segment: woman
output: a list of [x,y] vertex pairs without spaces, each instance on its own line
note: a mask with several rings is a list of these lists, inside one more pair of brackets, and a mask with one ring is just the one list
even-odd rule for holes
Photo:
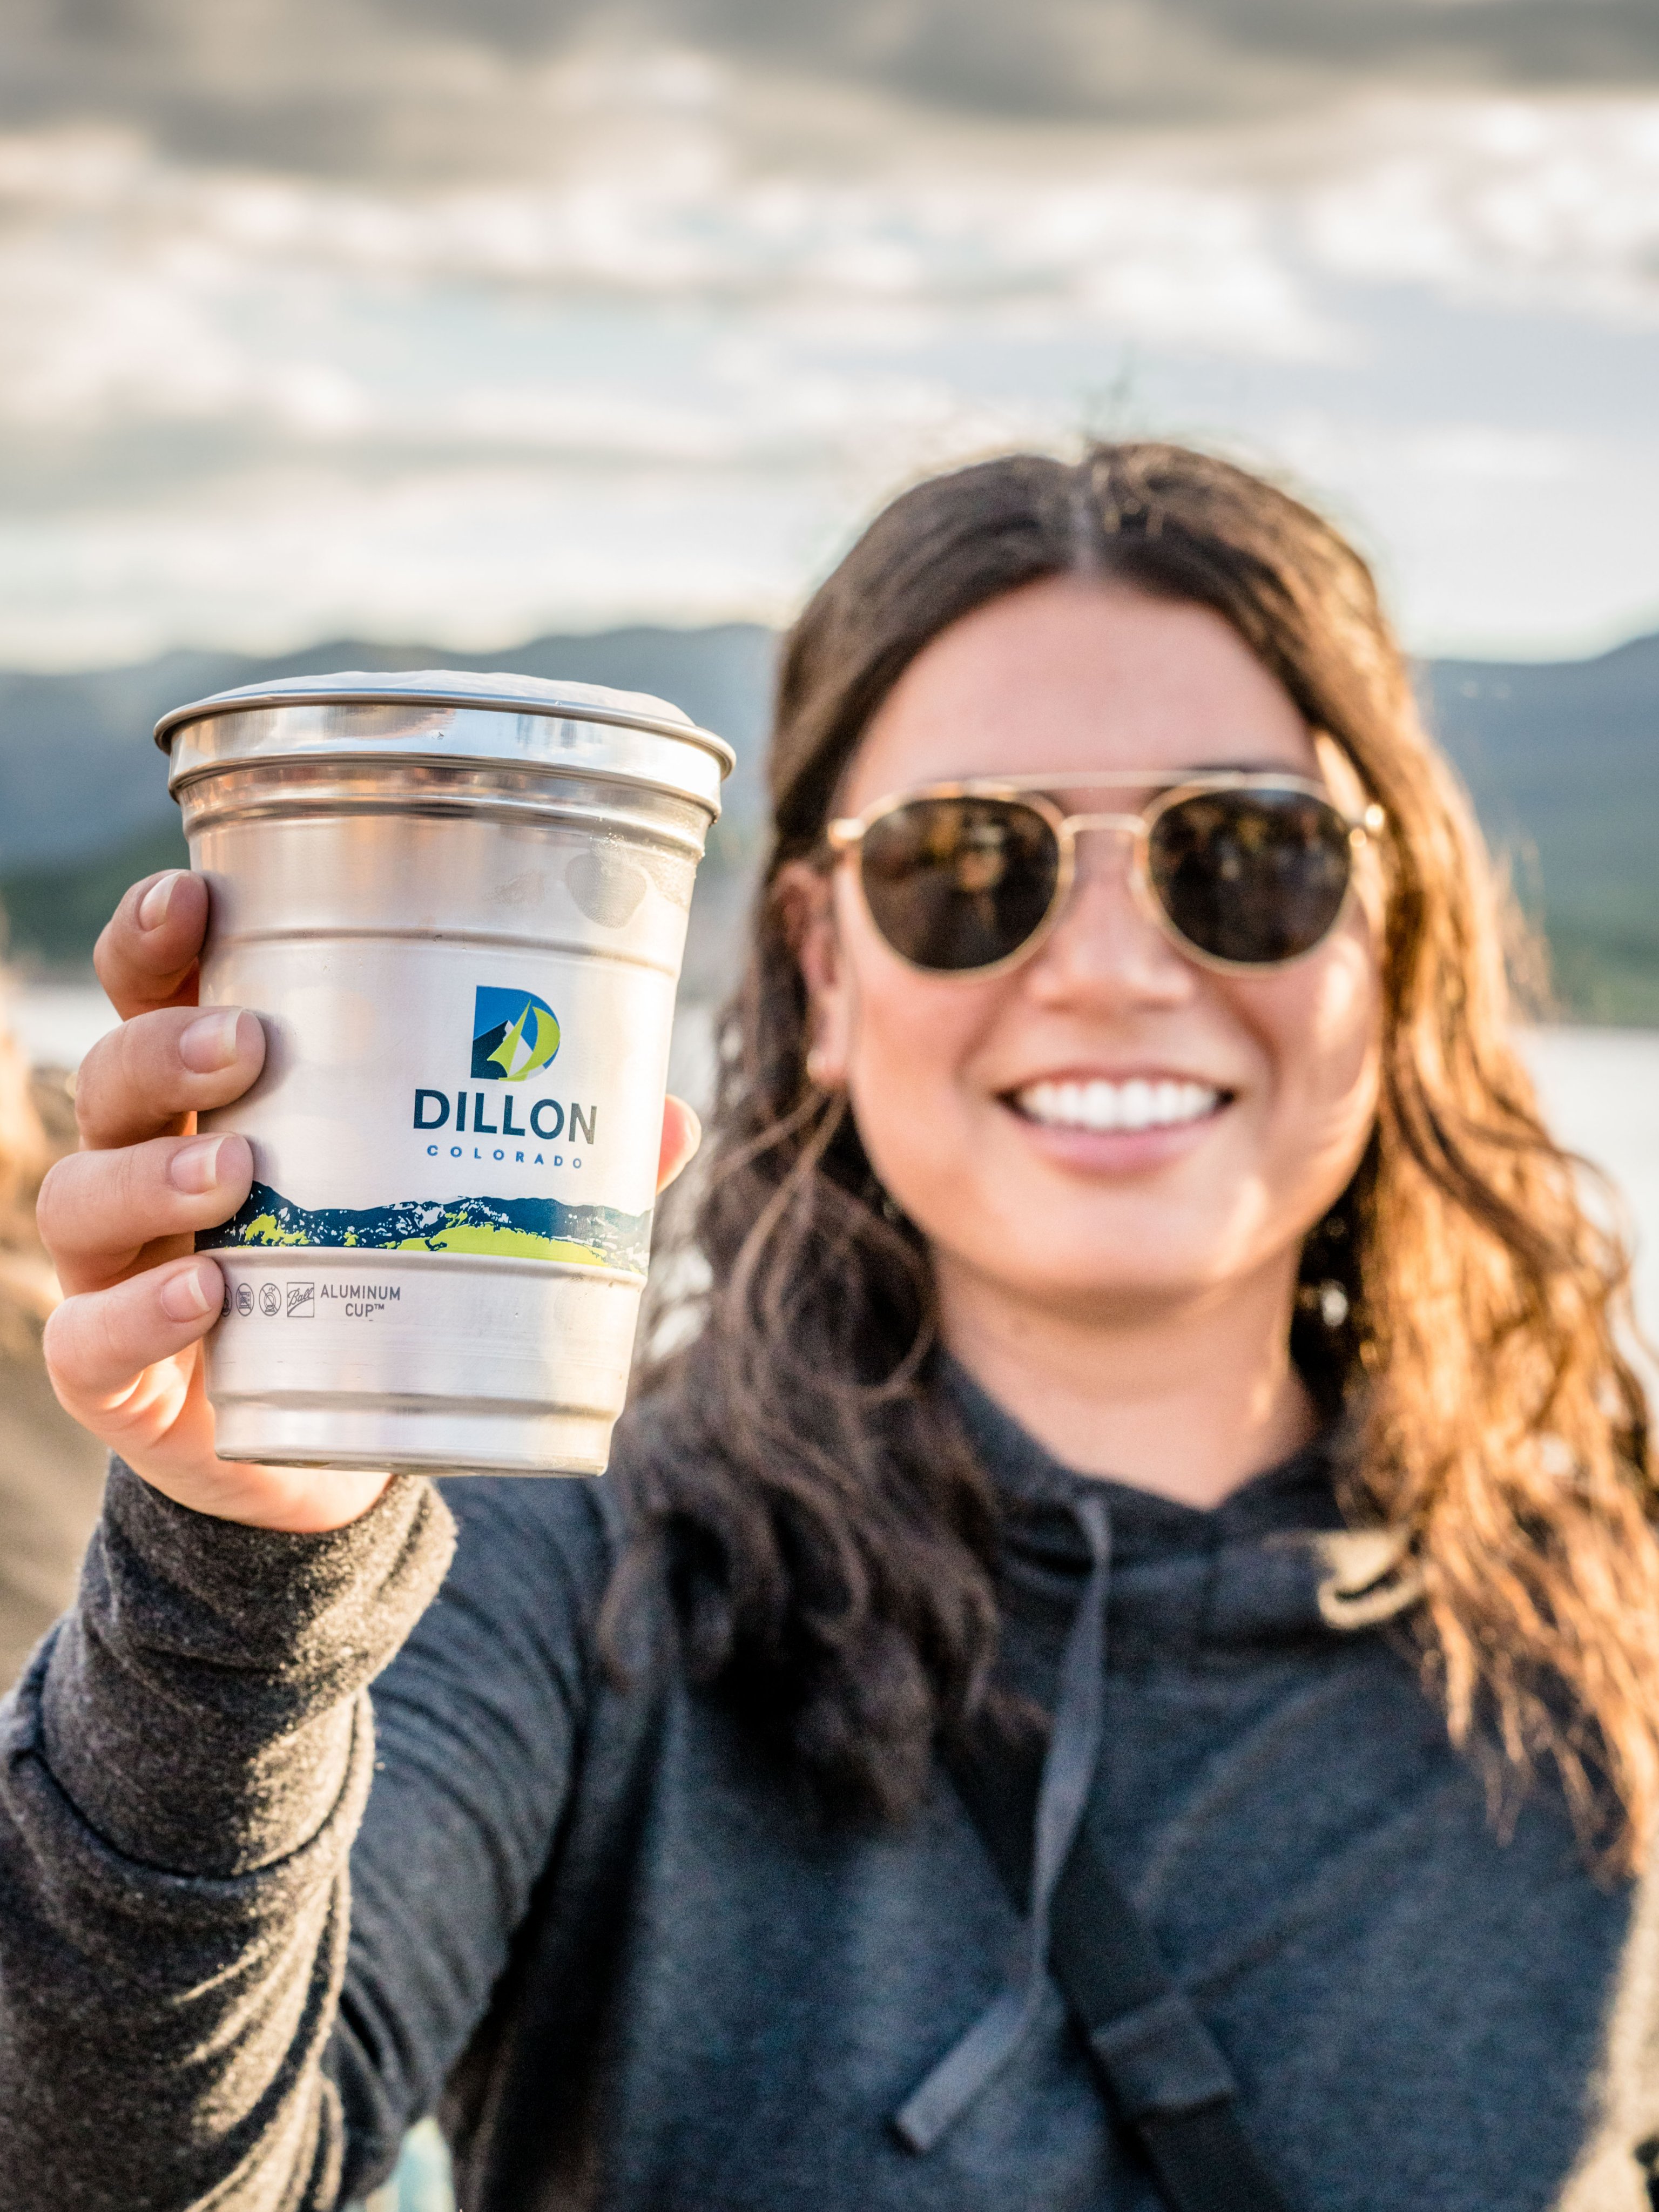
[[775,839],[690,1234],[708,1265],[701,1330],[672,1316],[605,1484],[417,1481],[218,1463],[194,1354],[221,1291],[188,1237],[239,1204],[251,1170],[240,1139],[193,1139],[187,1116],[238,1097],[260,1065],[258,1020],[191,1007],[204,895],[188,877],[137,886],[105,935],[100,972],[129,1021],[82,1072],[83,1152],[53,1175],[42,1217],[68,1289],[49,1346],[64,1401],[121,1456],[81,1597],[12,1711],[4,1811],[5,2169],[41,2206],[330,2208],[386,2172],[404,2126],[442,2099],[468,2212],[563,2206],[1639,2207],[1659,2105],[1655,1934],[1641,1882],[1659,1800],[1659,1588],[1644,1407],[1608,1322],[1622,1268],[1585,1219],[1507,1043],[1498,927],[1476,838],[1413,717],[1407,677],[1358,557],[1306,509],[1250,476],[1178,448],[1130,445],[1063,463],[1014,456],[920,486],[885,512],[811,603],[785,652],[773,764]]

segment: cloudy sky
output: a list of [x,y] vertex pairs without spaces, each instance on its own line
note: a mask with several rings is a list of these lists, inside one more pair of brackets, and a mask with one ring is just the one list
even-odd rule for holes
[[5,0],[0,145],[0,664],[58,667],[137,659],[175,643],[273,649],[348,630],[486,648],[540,629],[786,614],[877,500],[921,471],[1000,446],[1147,430],[1188,436],[1284,473],[1344,520],[1376,560],[1416,647],[1537,655],[1591,650],[1659,620],[1659,9],[1649,0],[701,0],[641,6],[507,0]]

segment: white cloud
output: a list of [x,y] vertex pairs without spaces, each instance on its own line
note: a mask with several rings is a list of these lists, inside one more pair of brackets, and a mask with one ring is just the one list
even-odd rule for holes
[[1459,296],[1648,321],[1659,319],[1659,101],[1634,100],[1400,102],[1376,110],[1354,136],[1346,165],[1309,194],[1304,233],[1313,253],[1329,269],[1364,281],[1431,284]]
[[[0,285],[12,307],[0,349],[0,418],[85,428],[103,419],[268,414],[331,436],[374,414],[316,352],[349,294],[393,302],[449,285],[482,286],[495,295],[689,301],[733,313],[787,315],[793,305],[864,318],[975,315],[987,329],[1039,316],[1143,342],[1271,358],[1317,358],[1340,347],[1271,236],[1272,209],[1235,188],[1113,172],[1053,178],[973,166],[850,179],[760,170],[705,116],[653,148],[648,162],[622,160],[611,145],[575,150],[554,181],[417,193],[170,167],[126,137],[81,132],[0,143]],[[249,332],[252,298],[283,309]]]
[[1430,426],[1402,434],[1390,441],[1397,461],[1414,473],[1446,480],[1519,486],[1557,483],[1571,478],[1585,460],[1585,442],[1554,433],[1508,430],[1489,423],[1466,422]]
[[[623,88],[597,59],[526,70],[514,94],[547,133],[541,167],[495,182],[398,184],[179,164],[130,132],[84,129],[0,137],[0,472],[21,489],[0,532],[0,661],[110,659],[170,642],[273,644],[344,627],[465,641],[659,612],[683,619],[785,609],[884,488],[999,444],[1060,441],[1132,368],[1135,419],[1291,459],[1389,556],[1415,635],[1516,633],[1560,636],[1659,605],[1659,553],[1643,554],[1630,505],[1656,465],[1644,432],[1626,452],[1567,385],[1541,406],[1514,398],[1501,369],[1486,394],[1409,392],[1370,307],[1407,293],[1487,333],[1518,306],[1566,331],[1659,327],[1659,101],[1445,100],[1363,106],[1299,134],[1157,141],[963,124],[873,140],[857,161],[790,147],[787,113],[750,114],[753,86],[695,58],[667,54]],[[1525,535],[1540,499],[1571,482],[1578,510],[1550,541]]]
[[170,503],[82,511],[47,522],[0,520],[0,665],[49,666],[141,659],[181,641],[276,651],[331,634],[432,639],[483,650],[562,623],[580,629],[634,617],[695,622],[743,616],[780,620],[822,549],[830,501],[799,484],[729,474],[700,482],[691,499],[682,479],[656,471],[587,471],[520,466],[413,472],[377,489],[317,467],[238,480],[185,509]]
[[1287,415],[1273,422],[1262,443],[1353,536],[1375,563],[1398,623],[1416,650],[1539,658],[1597,649],[1659,623],[1659,545],[1647,520],[1659,501],[1659,428],[1642,441],[1603,436],[1587,425],[1575,434],[1512,433],[1478,422],[1400,423],[1311,414]]

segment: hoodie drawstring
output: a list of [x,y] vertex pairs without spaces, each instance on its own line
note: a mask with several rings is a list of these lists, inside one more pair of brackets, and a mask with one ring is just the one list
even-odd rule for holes
[[1111,1549],[1109,1517],[1103,1498],[1084,1497],[1071,1507],[1090,1553],[1091,1570],[1073,1617],[1062,1661],[1060,1692],[1042,1768],[1035,1825],[1033,1867],[1020,1984],[1005,1990],[931,2072],[896,2114],[893,2125],[906,2147],[919,2154],[929,2151],[1021,2044],[1040,2010],[1046,1985],[1050,1906],[1055,1886],[1066,1863],[1089,1796],[1101,1751],[1104,1693],[1105,1626]]

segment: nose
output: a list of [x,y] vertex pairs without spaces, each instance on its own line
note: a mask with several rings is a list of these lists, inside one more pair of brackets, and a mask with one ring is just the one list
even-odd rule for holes
[[1173,1006],[1186,1003],[1197,987],[1198,975],[1146,910],[1133,880],[1133,819],[1090,817],[1076,846],[1076,872],[1065,908],[1032,964],[1030,986],[1041,999],[1054,1006],[1086,1000],[1097,1007]]

